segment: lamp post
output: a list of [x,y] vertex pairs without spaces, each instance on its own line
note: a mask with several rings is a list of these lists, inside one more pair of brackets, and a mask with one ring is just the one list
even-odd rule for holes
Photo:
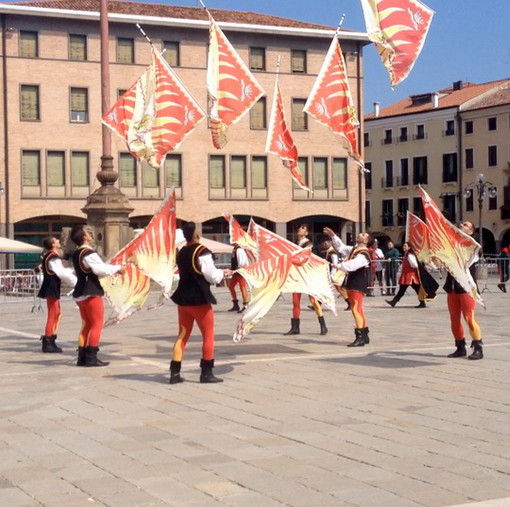
[[0,182],[0,237],[2,234],[2,229],[3,231],[2,224],[2,199],[1,199],[5,193],[5,187],[4,187],[2,182]]
[[479,229],[479,242],[481,246],[481,255],[483,258],[483,238],[482,217],[482,213],[484,197],[488,194],[490,198],[495,197],[497,191],[492,183],[486,180],[484,173],[478,173],[476,182],[469,183],[464,190],[464,195],[467,199],[473,195],[473,190],[476,189],[477,195],[479,215],[478,219]]

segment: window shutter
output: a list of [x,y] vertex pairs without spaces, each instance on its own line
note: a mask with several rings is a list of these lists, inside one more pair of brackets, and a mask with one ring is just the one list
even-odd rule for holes
[[246,188],[246,157],[242,156],[233,156],[231,159],[231,188]]
[[36,85],[21,85],[21,120],[39,120],[39,87]]
[[211,156],[209,161],[210,175],[210,188],[225,188],[225,160],[224,156]]
[[181,174],[181,167],[182,161],[180,155],[168,155],[165,160],[165,188],[182,187]]
[[71,162],[72,184],[74,186],[89,186],[89,152],[73,152],[71,155]]
[[23,186],[40,186],[40,151],[25,150],[22,154],[22,178]]
[[70,60],[87,60],[87,40],[85,35],[69,34],[69,56]]
[[47,178],[48,186],[64,186],[65,182],[65,156],[64,152],[48,152],[47,159]]
[[252,188],[257,189],[267,189],[267,157],[253,157],[252,162]]
[[136,160],[131,154],[127,153],[121,153],[119,159],[119,171],[120,185],[123,187],[136,187]]

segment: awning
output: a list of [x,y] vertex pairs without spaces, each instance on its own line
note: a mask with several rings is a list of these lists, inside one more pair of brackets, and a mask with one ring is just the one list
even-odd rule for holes
[[23,242],[3,237],[0,237],[0,253],[41,253],[43,249],[40,247]]

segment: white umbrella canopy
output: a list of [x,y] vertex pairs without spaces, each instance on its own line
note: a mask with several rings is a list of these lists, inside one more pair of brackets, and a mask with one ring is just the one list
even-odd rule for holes
[[[231,254],[233,249],[233,246],[202,237],[201,236],[199,243],[203,245],[213,253],[216,254],[226,253]],[[186,243],[185,239],[184,241],[179,241],[176,245],[178,249],[182,248]],[[176,239],[179,239],[178,235]]]
[[41,253],[43,249],[40,247],[19,241],[3,237],[0,237],[0,253]]

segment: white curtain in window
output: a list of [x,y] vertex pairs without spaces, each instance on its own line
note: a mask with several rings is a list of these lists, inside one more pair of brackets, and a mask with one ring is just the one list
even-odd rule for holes
[[65,156],[64,152],[52,151],[47,153],[47,180],[48,186],[64,186],[65,182]]
[[71,155],[71,164],[72,186],[89,186],[89,152],[73,152]]
[[40,151],[25,150],[22,154],[22,176],[23,186],[40,186]]

